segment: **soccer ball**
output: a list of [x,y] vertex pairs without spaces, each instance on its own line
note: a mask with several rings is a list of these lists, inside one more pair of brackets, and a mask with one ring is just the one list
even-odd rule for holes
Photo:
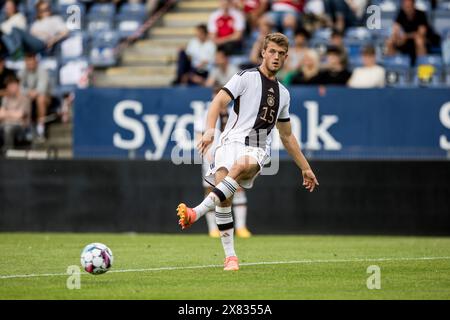
[[108,271],[111,267],[113,263],[113,255],[111,250],[105,245],[101,243],[91,243],[85,247],[82,251],[81,256],[81,264],[85,271],[91,274],[95,275],[102,274]]

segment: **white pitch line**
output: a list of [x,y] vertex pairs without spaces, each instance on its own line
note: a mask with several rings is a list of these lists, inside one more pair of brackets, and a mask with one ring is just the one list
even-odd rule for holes
[[[284,261],[262,262],[258,262],[240,263],[240,266],[276,265],[287,264],[305,264],[328,263],[338,263],[361,262],[375,262],[398,261],[419,261],[442,260],[450,260],[450,256],[446,256],[442,257],[421,257],[399,258],[367,258],[345,259],[321,260],[304,260]],[[214,268],[223,267],[223,265],[200,265],[196,266],[168,267],[136,269],[132,269],[114,270],[108,272],[110,273],[118,273],[141,272],[164,271],[199,269]],[[54,273],[52,274],[49,273],[45,274],[33,274],[11,275],[4,275],[0,276],[0,279],[29,278],[40,277],[68,276],[68,273]],[[83,275],[87,275],[87,273],[82,273]]]

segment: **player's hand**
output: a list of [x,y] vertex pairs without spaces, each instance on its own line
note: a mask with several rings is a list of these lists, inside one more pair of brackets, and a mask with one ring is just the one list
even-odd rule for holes
[[317,187],[319,184],[317,179],[314,173],[311,169],[305,169],[307,170],[302,170],[303,181],[303,185],[309,192],[313,192],[317,184]]
[[214,129],[212,130],[207,130],[203,135],[201,139],[197,145],[197,148],[199,152],[201,155],[205,155],[208,150],[212,144],[214,139]]

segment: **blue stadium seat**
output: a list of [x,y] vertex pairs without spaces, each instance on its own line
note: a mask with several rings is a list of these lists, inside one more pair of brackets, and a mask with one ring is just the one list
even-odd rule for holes
[[344,38],[344,43],[348,53],[350,59],[354,59],[356,61],[360,55],[362,47],[373,43],[373,36],[371,32],[367,28],[359,27],[355,27],[353,28],[348,28]]
[[445,72],[445,85],[449,87],[450,87],[450,67],[448,67]]
[[92,42],[91,46],[101,45],[102,46],[107,46],[105,45],[112,46],[117,46],[120,42],[120,35],[115,31],[110,31],[108,32],[102,32],[95,34],[92,38]]
[[316,30],[309,41],[309,46],[317,50],[321,54],[325,53],[327,46],[329,43],[331,37],[332,31],[330,28],[324,28]]
[[391,30],[394,22],[398,14],[398,12],[396,11],[392,11],[387,12],[382,12],[381,15],[381,29],[384,30]]
[[116,13],[116,8],[114,4],[110,3],[98,3],[93,5],[92,6],[88,12],[88,16],[90,19],[94,17],[101,18],[106,18],[113,19]]
[[91,64],[95,67],[108,67],[116,65],[118,62],[118,57],[116,49],[119,44],[120,40],[120,35],[116,32],[103,32],[94,36],[89,54],[89,60]]
[[410,81],[411,73],[409,68],[405,69],[386,68],[386,86],[391,87],[407,87],[411,85]]
[[387,68],[398,68],[409,69],[411,62],[410,56],[406,55],[397,55],[393,56],[387,56],[383,58],[383,65]]
[[144,20],[148,17],[147,10],[145,5],[141,3],[124,3],[120,8],[119,12],[119,16],[125,16],[129,17],[138,18],[142,20]]
[[34,10],[35,10],[35,6],[38,1],[39,0],[26,0],[25,4],[26,8],[27,11]]
[[114,20],[110,18],[106,17],[90,17],[87,23],[87,31],[93,36],[98,33],[101,32],[112,31],[114,28]]
[[422,65],[431,65],[435,67],[436,68],[441,69],[443,65],[443,60],[441,56],[439,55],[425,55],[427,56],[422,56],[417,58],[416,64],[417,66]]
[[394,0],[375,0],[371,2],[371,4],[379,6],[383,15],[385,13],[397,12],[399,8],[399,2]]
[[417,9],[426,12],[430,12],[431,10],[431,4],[429,0],[416,0],[415,3],[416,10]]
[[125,15],[121,16],[116,19],[116,29],[119,33],[122,38],[125,38],[130,36],[136,33],[142,25],[143,25],[144,21],[142,18],[136,17],[129,17]]
[[450,27],[450,10],[438,10],[434,12],[433,27],[435,31],[441,35],[443,35],[445,30],[449,29]]
[[59,87],[55,91],[60,93],[71,92],[73,91],[83,83],[87,82],[86,76],[89,68],[89,64],[87,59],[83,58],[79,58],[62,63],[59,69]]
[[332,31],[330,28],[323,28],[315,31],[311,39],[311,40],[329,41],[331,37]]
[[345,39],[347,40],[362,41],[370,41],[374,38],[373,37],[369,30],[365,27],[352,27],[348,28],[345,34]]
[[450,11],[450,1],[441,1],[439,2],[438,2],[437,6],[437,10],[442,11]]
[[382,63],[386,70],[386,85],[393,87],[404,87],[410,85],[411,73],[410,66],[411,60],[409,56],[405,55],[398,55],[392,56],[384,57]]
[[355,68],[363,66],[362,58],[361,55],[357,55],[359,56],[349,56],[349,63],[348,68],[351,70],[355,69]]
[[444,35],[441,42],[442,46],[442,48],[441,48],[444,64],[448,66],[446,67],[450,67],[450,29],[447,29],[444,33]]
[[82,31],[72,32],[69,37],[62,41],[59,46],[59,53],[60,57],[63,61],[81,57],[86,56],[88,51],[88,47],[89,37],[87,33]]

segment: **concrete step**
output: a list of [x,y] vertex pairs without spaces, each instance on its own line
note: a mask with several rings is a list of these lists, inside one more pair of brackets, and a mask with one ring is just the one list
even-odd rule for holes
[[138,42],[132,47],[128,48],[131,49],[136,49],[145,48],[145,49],[149,47],[151,48],[156,47],[166,48],[181,47],[187,45],[187,40],[183,37],[179,38],[175,37],[169,37],[171,38],[150,39],[142,40]]
[[193,27],[157,27],[150,30],[150,36],[155,39],[168,38],[175,38],[180,39],[184,38],[187,41],[194,36],[195,36],[195,28]]
[[179,48],[183,47],[183,45],[178,46],[176,45],[166,45],[162,46],[152,45],[139,45],[141,46],[137,46],[131,47],[126,50],[125,49],[124,55],[131,54],[131,55],[135,54],[148,55],[177,55]]
[[71,135],[69,136],[59,136],[61,137],[55,136],[54,137],[50,136],[49,138],[44,144],[43,146],[39,147],[39,149],[46,149],[54,147],[54,148],[63,149],[70,149],[72,146],[72,137]]
[[116,75],[112,76],[105,73],[96,72],[95,77],[96,80],[94,84],[95,87],[113,87],[118,88],[137,87],[141,88],[150,87],[165,87],[171,84],[175,76],[174,74],[168,75],[133,75],[129,74],[125,76],[126,75]]
[[122,59],[122,65],[127,67],[140,66],[161,66],[161,65],[165,66],[173,64],[175,63],[177,58],[176,54],[156,55],[145,54],[141,54],[125,53]]
[[73,158],[73,153],[72,149],[68,148],[53,150],[44,149],[22,150],[14,150],[12,149],[7,151],[6,156],[7,158],[16,159],[27,159],[31,160],[33,159],[38,160],[53,159],[57,156],[58,159],[69,159]]
[[210,14],[209,12],[202,13],[194,12],[182,12],[178,13],[169,13],[163,16],[163,22],[164,26],[169,27],[194,27],[201,23],[207,23],[209,18]]
[[210,12],[217,9],[219,6],[218,1],[214,0],[205,1],[201,1],[197,0],[198,1],[182,1],[177,5],[176,10],[181,11],[190,11],[201,12],[208,11]]
[[57,152],[57,157],[60,159],[72,159],[73,157],[73,150],[70,148],[65,148],[63,149],[58,149]]
[[110,68],[106,70],[106,75],[109,76],[158,76],[162,75],[167,76],[174,76],[176,69],[174,64],[170,66],[136,66],[118,67]]
[[50,137],[73,136],[72,135],[72,131],[73,127],[71,123],[64,124],[60,123],[56,123],[58,124],[53,124],[48,127]]

